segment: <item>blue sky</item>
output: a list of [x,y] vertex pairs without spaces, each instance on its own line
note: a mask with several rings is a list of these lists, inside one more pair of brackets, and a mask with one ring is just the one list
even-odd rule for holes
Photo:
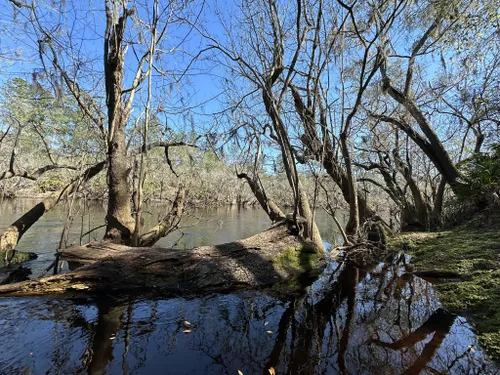
[[[209,55],[202,55],[199,61],[193,64],[190,71],[180,80],[176,79],[196,54],[207,43],[197,31],[186,24],[173,22],[168,28],[162,43],[157,47],[163,51],[161,61],[155,62],[160,69],[168,73],[164,76],[155,71],[153,84],[155,93],[165,99],[166,104],[161,106],[168,112],[169,126],[191,129],[191,121],[200,132],[210,126],[211,117],[207,115],[222,110],[223,91],[219,83],[226,69],[202,62]],[[69,52],[68,43],[70,36],[73,42],[72,49],[83,57],[82,71],[97,72],[94,77],[79,75],[79,84],[88,90],[100,84],[100,90],[94,91],[94,95],[103,98],[104,93],[102,84],[103,62],[103,38],[105,26],[104,1],[94,1],[67,1],[64,15],[44,3],[38,3],[37,13],[47,29],[53,30],[61,50],[60,60],[71,70],[75,56],[67,56],[63,51]],[[21,76],[31,81],[34,72],[40,72],[42,67],[37,48],[37,41],[40,36],[35,34],[26,17],[28,13],[26,9],[20,11],[10,4],[0,9],[0,30],[2,34],[0,41],[0,85],[12,78]],[[223,36],[216,16],[210,10],[208,4],[199,1],[189,3],[189,8],[184,12],[193,22],[198,16],[203,23],[209,27],[212,35]],[[130,86],[138,65],[135,53],[142,56],[145,47],[135,44],[136,52],[130,47],[126,55],[126,87]],[[150,34],[144,33],[145,29],[129,18],[127,36],[130,40],[139,41],[139,31],[143,31],[142,36],[145,41],[150,41]],[[153,2],[148,0],[146,5],[137,2],[137,16],[147,22],[150,18],[150,13]],[[138,116],[143,111],[145,100],[145,89],[136,96],[133,117]],[[188,115],[182,117],[179,113],[187,108],[191,108]],[[160,0],[160,9],[168,2]],[[168,13],[164,13],[162,20],[166,20]],[[56,28],[57,23],[61,23],[62,27]],[[160,28],[164,24],[160,20]],[[153,103],[154,108],[159,103]]]
[[[238,99],[226,96],[223,90],[224,79],[228,77],[226,67],[217,64],[220,60],[205,61],[206,58],[213,57],[214,51],[201,55],[199,60],[192,65],[188,75],[178,82],[172,72],[178,74],[184,70],[195,55],[207,45],[208,41],[185,23],[174,23],[169,28],[163,43],[160,47],[164,52],[160,68],[167,72],[166,78],[155,72],[154,93],[165,102],[165,112],[158,117],[168,118],[169,126],[175,129],[189,131],[192,127],[199,132],[205,131],[212,126],[215,120],[211,114],[223,110],[229,100]],[[104,94],[102,78],[103,68],[103,36],[105,27],[104,0],[67,0],[66,11],[62,15],[45,3],[40,2],[38,12],[42,21],[57,37],[62,47],[67,47],[68,39],[73,41],[72,48],[61,48],[61,61],[67,62],[69,68],[74,61],[74,56],[65,56],[64,51],[77,51],[84,57],[79,82],[85,89],[92,90],[94,86],[100,87],[98,91],[92,92],[94,96],[103,99]],[[0,84],[15,76],[23,76],[30,79],[33,72],[40,71],[41,65],[37,49],[37,38],[30,25],[26,25],[25,9],[13,21],[14,7],[8,4],[0,9]],[[224,39],[226,31],[221,25],[219,17],[229,18],[238,12],[237,5],[230,0],[210,1],[197,0],[189,3],[189,18],[204,26],[209,34],[215,37],[224,44],[230,42]],[[400,54],[407,54],[416,38],[422,30],[415,27],[414,32],[391,31],[392,42]],[[424,81],[430,81],[441,66],[437,58],[423,57],[419,62],[425,65]],[[127,74],[126,81],[129,87],[137,64],[132,48],[129,48],[126,59]],[[137,10],[140,18],[147,22],[152,0],[137,1]],[[145,104],[145,89],[136,97],[133,117],[140,116]],[[128,36],[130,40],[137,41],[141,27],[131,19],[128,23]],[[248,82],[239,81],[238,85],[242,95],[249,86]],[[145,50],[136,44],[137,53],[140,54]],[[337,95],[333,83],[331,96]],[[63,28],[54,27],[61,21]],[[234,35],[242,28],[237,25]],[[142,39],[149,40],[147,32]],[[161,0],[160,7],[168,2]],[[286,1],[279,4],[286,8]],[[153,107],[157,107],[159,103],[154,101]],[[217,9],[221,10],[224,14],[218,14]],[[9,59],[1,58],[7,54]],[[96,72],[94,76],[86,75]]]

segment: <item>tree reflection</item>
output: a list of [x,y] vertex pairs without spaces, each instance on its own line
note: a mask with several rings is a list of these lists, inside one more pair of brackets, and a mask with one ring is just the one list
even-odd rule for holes
[[108,364],[113,361],[113,344],[117,334],[122,326],[122,317],[126,310],[126,306],[121,305],[115,306],[111,300],[102,300],[97,303],[98,311],[98,317],[91,343],[86,356],[84,366],[90,375],[99,375],[106,374],[106,368]]
[[[42,362],[35,363],[34,368],[55,370],[65,373],[86,372],[90,374],[119,373],[236,374],[239,369],[245,374],[269,374],[268,368],[275,368],[277,374],[394,374],[449,373],[458,374],[495,373],[496,369],[485,358],[481,350],[471,350],[469,345],[475,345],[474,336],[463,320],[440,309],[430,284],[405,272],[405,268],[391,262],[361,269],[352,264],[332,265],[315,283],[302,293],[280,299],[273,291],[251,291],[194,298],[123,300],[104,298],[79,306],[75,303],[54,303],[47,307],[53,313],[50,319],[70,322],[53,331],[55,335],[67,334],[63,347],[53,344],[44,360],[51,361],[47,368]],[[20,359],[15,365],[0,367],[1,373],[13,373],[14,369],[26,368],[26,363]],[[47,316],[42,307],[31,319]],[[74,352],[84,353],[76,364]]]

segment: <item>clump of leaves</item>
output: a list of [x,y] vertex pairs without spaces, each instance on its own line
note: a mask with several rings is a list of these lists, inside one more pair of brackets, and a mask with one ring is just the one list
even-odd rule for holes
[[470,184],[470,190],[464,196],[458,197],[464,200],[470,200],[470,193],[474,194],[474,198],[481,199],[496,194],[500,191],[500,144],[496,144],[491,147],[491,152],[486,152],[476,153],[469,158],[464,160],[458,165],[461,171]]

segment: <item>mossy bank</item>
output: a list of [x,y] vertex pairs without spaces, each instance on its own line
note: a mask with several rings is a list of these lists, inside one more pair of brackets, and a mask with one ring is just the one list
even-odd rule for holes
[[429,271],[428,274],[445,275],[457,274],[455,278],[443,278],[435,286],[444,307],[454,312],[460,313],[471,317],[475,324],[481,343],[495,360],[500,360],[500,230],[482,229],[462,229],[433,233],[412,233],[401,235],[393,241],[393,246],[406,252],[414,257],[416,271],[420,272]]

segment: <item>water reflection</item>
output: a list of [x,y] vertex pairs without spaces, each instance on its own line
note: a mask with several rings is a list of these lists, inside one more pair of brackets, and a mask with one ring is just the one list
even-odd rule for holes
[[104,296],[90,300],[0,299],[0,374],[33,373],[152,374],[237,374],[238,369],[245,374],[267,374],[272,366],[278,374],[494,374],[499,372],[478,347],[473,331],[463,318],[452,315],[440,308],[430,283],[405,273],[403,256],[370,268],[359,268],[349,264],[330,263],[325,271],[306,292],[286,299],[280,298],[273,291],[249,292],[207,296],[202,298],[120,299]]

